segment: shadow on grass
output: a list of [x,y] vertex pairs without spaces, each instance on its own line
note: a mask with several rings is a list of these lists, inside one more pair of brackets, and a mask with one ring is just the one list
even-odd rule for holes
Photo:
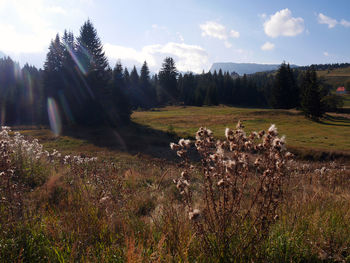
[[169,146],[170,142],[174,142],[178,141],[178,137],[171,131],[165,132],[158,130],[132,122],[130,124],[120,127],[71,127],[67,128],[63,131],[63,135],[69,136],[75,138],[84,140],[99,147],[103,147],[110,150],[114,150],[126,152],[133,154],[137,154],[137,153],[149,155],[157,158],[174,159],[175,155],[173,151],[171,151]]
[[322,118],[325,120],[327,120],[332,122],[334,123],[325,122],[321,120],[319,121],[321,124],[335,126],[341,126],[350,127],[350,118],[349,118],[342,116],[332,116],[327,114]]

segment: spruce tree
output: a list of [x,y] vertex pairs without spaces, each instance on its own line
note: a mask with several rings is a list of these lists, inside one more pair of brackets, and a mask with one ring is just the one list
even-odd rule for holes
[[288,96],[289,92],[288,93],[289,85],[289,75],[287,66],[285,62],[283,62],[278,70],[276,74],[274,83],[272,89],[271,104],[273,108],[288,108],[288,106],[286,102],[289,98]]
[[143,96],[144,96],[142,100],[142,107],[147,108],[151,107],[151,106],[155,105],[155,98],[156,96],[155,91],[150,81],[150,72],[146,61],[145,60],[141,68],[140,76],[139,80],[140,84],[140,91]]
[[80,29],[80,35],[77,39],[77,55],[79,61],[78,65],[83,77],[83,89],[88,96],[83,102],[81,113],[79,116],[79,123],[91,125],[99,124],[103,124],[105,120],[104,112],[108,109],[104,109],[103,105],[105,100],[108,99],[107,86],[111,78],[111,71],[109,67],[107,59],[103,50],[102,44],[97,34],[97,32],[90,20],[87,20]]
[[302,94],[301,101],[301,106],[305,116],[316,120],[320,118],[324,113],[324,108],[321,101],[321,97],[317,78],[316,71],[313,69],[306,71],[302,78],[301,85],[301,90]]
[[178,98],[177,81],[178,72],[176,68],[175,61],[170,57],[166,57],[162,65],[162,67],[159,73],[160,93],[161,104],[162,103],[174,103],[176,102]]
[[[47,53],[46,60],[44,64],[44,74],[43,78],[45,98],[49,98],[54,100],[58,106],[59,113],[58,114],[62,115],[62,105],[58,102],[60,102],[59,95],[62,90],[64,85],[63,80],[63,47],[58,34],[57,34],[54,40],[51,41],[49,48],[49,52]],[[48,117],[47,120],[48,122]]]

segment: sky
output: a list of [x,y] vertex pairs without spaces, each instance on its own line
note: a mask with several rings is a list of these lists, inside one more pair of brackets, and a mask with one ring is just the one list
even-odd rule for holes
[[152,72],[158,71],[165,57],[169,56],[174,57],[178,70],[197,72],[208,71],[214,62],[247,62],[273,64],[278,64],[284,61],[298,65],[350,62],[350,0],[296,0],[292,1],[276,0],[247,0],[243,1],[229,0],[146,0],[142,1],[120,0],[0,0],[0,52],[10,56],[22,65],[27,62],[39,68],[43,66],[50,42],[58,32],[62,34],[65,28],[78,36],[81,25],[88,19],[92,21],[104,46],[104,50],[112,67],[118,60],[130,69],[134,64],[138,67],[146,60]]

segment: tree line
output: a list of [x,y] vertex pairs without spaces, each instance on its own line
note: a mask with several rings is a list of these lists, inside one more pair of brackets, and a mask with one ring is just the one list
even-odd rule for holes
[[51,121],[57,121],[58,115],[63,125],[110,125],[114,126],[126,123],[130,120],[131,110],[144,109],[168,105],[192,105],[197,106],[222,104],[252,107],[289,108],[300,108],[304,110],[306,116],[319,119],[326,110],[333,110],[341,105],[341,99],[331,94],[331,88],[318,78],[314,67],[310,67],[305,70],[291,68],[289,64],[283,63],[276,72],[268,72],[239,76],[222,71],[197,74],[190,72],[182,73],[177,70],[174,59],[170,57],[165,58],[161,68],[157,74],[151,75],[146,60],[142,66],[139,73],[135,66],[130,71],[118,61],[113,69],[111,69],[96,30],[89,19],[80,29],[79,36],[75,37],[72,32],[65,30],[62,37],[57,34],[50,44],[43,69],[37,69],[27,64],[22,68],[9,57],[0,59],[0,84],[1,124],[13,125],[24,124],[47,124]]

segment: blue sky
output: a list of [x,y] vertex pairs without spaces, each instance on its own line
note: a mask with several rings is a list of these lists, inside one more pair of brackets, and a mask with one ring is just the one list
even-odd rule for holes
[[112,67],[119,58],[125,66],[140,65],[146,59],[152,71],[158,71],[164,58],[168,56],[174,57],[179,70],[199,72],[208,70],[213,62],[237,62],[280,63],[284,61],[299,65],[318,63],[350,62],[350,0],[329,1],[323,0],[297,0],[293,1],[275,0],[247,0],[243,1],[227,0],[179,0],[175,1],[165,0],[130,1],[108,0],[0,0],[0,50],[23,64],[27,62],[38,67],[42,67],[50,40],[55,36],[56,32],[62,33],[65,28],[78,35],[80,27],[88,17],[93,22],[104,45],[105,50]]

